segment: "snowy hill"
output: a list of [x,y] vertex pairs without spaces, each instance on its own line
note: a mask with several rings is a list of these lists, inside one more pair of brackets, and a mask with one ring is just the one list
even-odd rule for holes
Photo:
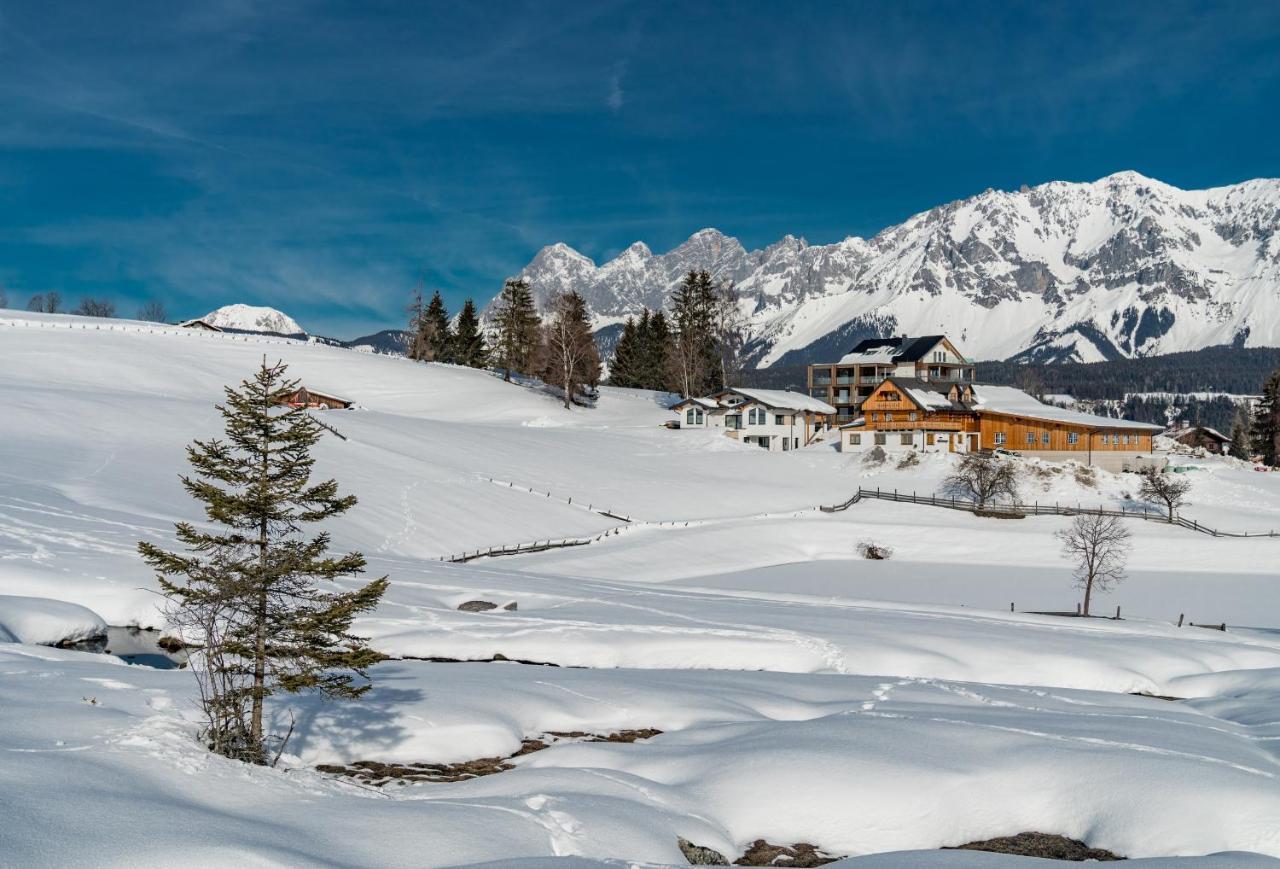
[[582,293],[596,314],[598,328],[617,323],[644,307],[660,307],[685,271],[704,268],[738,286],[749,323],[751,354],[760,367],[829,359],[860,338],[880,334],[950,334],[974,359],[1096,360],[1170,353],[1213,345],[1280,346],[1280,179],[1261,179],[1209,190],[1185,191],[1133,172],[1121,172],[1091,183],[1052,182],[1014,192],[992,190],[918,214],[870,239],[854,238],[819,247],[789,235],[763,250],[747,251],[736,239],[706,228],[667,254],[655,255],[640,241],[600,267],[563,243],[544,248],[520,274],[530,280],[539,298],[570,288]]
[[306,334],[300,325],[289,316],[274,308],[253,306],[242,304],[232,304],[218,308],[199,319],[221,328],[244,332],[267,333],[294,336]]
[[[0,805],[0,865],[195,865],[351,865],[684,866],[680,838],[737,858],[755,841],[810,843],[865,867],[1037,867],[1043,862],[933,849],[1032,829],[1069,836],[1168,869],[1240,869],[1278,865],[1263,856],[1169,857],[1239,850],[1280,857],[1280,761],[1274,712],[1280,693],[1280,635],[1235,624],[1274,625],[1276,538],[1222,539],[1135,519],[1129,580],[1099,599],[1101,610],[1123,605],[1125,620],[1056,618],[1026,610],[1071,610],[1078,595],[1052,533],[1070,520],[1049,516],[1010,521],[900,503],[865,503],[832,515],[814,508],[846,498],[857,485],[932,492],[951,467],[948,455],[926,455],[916,467],[875,466],[822,445],[775,455],[710,432],[665,430],[668,395],[604,388],[597,408],[565,410],[553,397],[482,372],[276,337],[200,331],[149,323],[3,311],[0,321]],[[315,412],[347,439],[326,436],[316,448],[317,471],[360,499],[353,511],[328,525],[336,548],[365,552],[371,576],[390,575],[386,599],[353,627],[392,659],[373,667],[374,688],[358,702],[278,695],[267,709],[276,733],[296,725],[280,768],[249,768],[210,755],[199,742],[190,671],[127,666],[115,656],[34,646],[125,624],[165,627],[152,577],[134,551],[140,538],[172,545],[174,520],[203,521],[178,479],[190,439],[217,434],[222,386],[247,376],[266,354],[311,387],[350,397],[357,409]],[[1187,516],[1241,530],[1280,528],[1280,478],[1229,461],[1185,460],[1196,467]],[[369,785],[331,771],[336,763],[441,764],[512,756],[535,738],[547,744],[476,780]],[[1027,499],[1132,506],[1133,478],[1026,465]],[[514,543],[568,539],[591,542],[533,554],[450,563],[441,557]],[[893,547],[892,561],[864,561],[855,548],[865,538]],[[1195,621],[1230,621],[1228,632],[1175,626],[1181,611]],[[645,730],[633,743],[578,737]],[[458,609],[475,599],[499,605],[485,613]]]

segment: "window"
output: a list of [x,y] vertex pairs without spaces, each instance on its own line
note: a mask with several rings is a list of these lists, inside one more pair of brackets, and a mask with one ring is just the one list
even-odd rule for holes
[[905,433],[901,435],[900,440],[901,445],[907,446],[911,446],[913,443],[913,437],[910,433]]
[[1125,434],[1122,438],[1122,442],[1125,446],[1129,444],[1129,435]]
[[785,451],[789,450],[790,446],[790,438],[782,438],[782,449]]
[[748,425],[766,425],[768,422],[768,414],[763,408],[752,408],[748,409]]
[[890,412],[885,412],[884,418],[886,422],[893,422],[893,414]]
[[856,446],[861,444],[861,433],[850,433],[848,436],[848,444]]
[[1036,441],[1036,434],[1032,431],[1028,431],[1026,434],[1026,441],[1027,445],[1035,445]]
[[874,441],[876,445],[886,445],[886,435],[882,434],[874,434]]
[[913,411],[908,414],[908,419],[911,421],[917,421],[917,413]]
[[687,424],[694,425],[696,416],[695,411],[692,407],[687,411],[686,418]]
[[775,424],[779,426],[786,425],[786,416],[778,413],[775,417]]
[[879,413],[874,411],[871,415],[873,421],[879,421]]
[[696,414],[696,424],[701,425],[704,423],[704,411],[700,409],[697,409]]
[[1046,446],[1050,445],[1050,432],[1046,431],[1042,433],[1042,445]]
[[1114,432],[1111,436],[1111,442],[1114,446],[1119,443],[1119,435]]
[[1078,444],[1079,436],[1077,432],[1068,432],[1068,445],[1074,445]]
[[1006,434],[1003,432],[996,432],[994,437],[994,441],[996,446],[1003,446],[1006,442]]
[[792,440],[793,444],[793,448],[798,448],[799,446],[799,439],[797,438],[793,438]]

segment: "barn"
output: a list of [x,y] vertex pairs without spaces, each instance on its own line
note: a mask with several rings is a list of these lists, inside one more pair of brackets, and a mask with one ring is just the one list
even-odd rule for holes
[[284,397],[280,403],[293,407],[317,409],[350,409],[354,402],[348,399],[300,386],[297,390]]

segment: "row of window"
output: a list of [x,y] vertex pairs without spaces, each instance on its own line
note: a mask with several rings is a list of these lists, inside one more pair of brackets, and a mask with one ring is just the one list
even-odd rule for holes
[[[1122,435],[1115,433],[1108,435],[1104,433],[1100,436],[1103,444],[1108,443],[1108,436],[1112,445],[1138,445],[1140,441],[1138,435],[1131,436],[1127,434]],[[1025,435],[1025,444],[1033,447],[1037,441],[1037,433],[1029,430]],[[1003,432],[996,432],[994,438],[995,445],[1004,446],[1007,442],[1007,435]],[[1067,432],[1067,441],[1068,445],[1077,445],[1079,441],[1079,434],[1075,432]],[[1039,434],[1039,440],[1043,446],[1049,446],[1051,441],[1050,434],[1047,430]]]
[[[751,425],[767,425],[769,421],[769,415],[767,411],[761,408],[750,408],[747,412],[747,423]],[[702,425],[705,420],[705,415],[702,409],[690,407],[686,412],[686,424],[691,425]],[[787,425],[786,414],[774,414],[774,424],[781,426]],[[739,427],[733,424],[738,421],[732,416],[726,418],[727,425],[731,428]]]
[[[876,445],[887,445],[887,435],[880,433],[873,434],[873,443]],[[849,444],[855,446],[862,444],[862,433],[851,433],[849,436]],[[912,446],[914,437],[910,434],[902,434],[900,437],[900,444],[906,446]]]
[[[881,421],[890,422],[894,421],[894,416],[893,412],[872,412],[871,417],[873,421]],[[912,411],[906,414],[907,421],[917,421],[917,412]]]

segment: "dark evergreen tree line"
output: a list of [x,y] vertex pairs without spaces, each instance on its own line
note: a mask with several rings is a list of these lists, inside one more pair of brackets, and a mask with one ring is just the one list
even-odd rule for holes
[[436,291],[429,302],[424,306],[421,291],[417,291],[409,307],[409,335],[407,356],[414,360],[450,363],[477,368],[488,367],[490,354],[473,299],[467,298],[456,321],[452,323],[440,292]]
[[610,365],[610,384],[618,386],[674,391],[686,396],[713,393],[741,376],[741,360],[745,331],[739,311],[737,295],[731,284],[716,283],[707,270],[689,272],[672,295],[669,320],[665,312],[644,310],[639,320],[630,317],[625,324]]

